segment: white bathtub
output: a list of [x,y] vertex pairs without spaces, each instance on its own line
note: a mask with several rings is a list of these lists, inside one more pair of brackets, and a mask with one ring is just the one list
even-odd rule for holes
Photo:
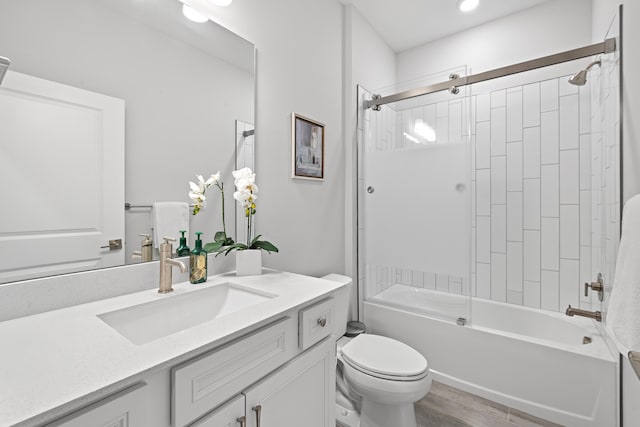
[[[426,311],[447,313],[447,308],[460,307],[464,302],[460,296],[401,285],[395,285],[364,302],[364,321],[370,332],[393,337],[414,347],[426,357],[436,380],[562,425],[581,427],[591,426],[606,427],[617,427],[617,373],[616,362],[592,321],[584,318],[570,318],[562,314],[473,298],[471,302],[471,323],[461,326],[426,315]],[[591,344],[581,344],[585,336],[591,338]]]

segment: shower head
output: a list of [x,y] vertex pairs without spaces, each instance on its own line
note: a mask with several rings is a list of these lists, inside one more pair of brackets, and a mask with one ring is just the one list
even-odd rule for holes
[[571,77],[568,81],[571,84],[579,86],[584,86],[586,83],[587,79],[586,79],[588,71],[594,66],[596,65],[600,66],[602,62],[598,59],[589,64],[587,67]]
[[5,74],[11,62],[8,58],[2,57],[0,55],[0,84],[1,84]]

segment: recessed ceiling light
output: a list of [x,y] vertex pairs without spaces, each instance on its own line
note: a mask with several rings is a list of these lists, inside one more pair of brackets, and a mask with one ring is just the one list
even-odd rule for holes
[[185,17],[190,20],[197,23],[203,23],[208,21],[208,18],[204,15],[199,12],[188,5],[187,4],[183,4],[182,12]]
[[479,0],[459,0],[458,5],[459,10],[463,12],[469,12],[475,9],[479,4]]
[[229,6],[232,2],[232,0],[209,0],[213,5],[223,7]]

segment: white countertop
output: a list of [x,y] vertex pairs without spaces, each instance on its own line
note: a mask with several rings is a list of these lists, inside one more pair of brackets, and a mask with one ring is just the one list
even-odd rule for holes
[[[231,273],[210,277],[205,284],[193,285],[187,282],[173,285],[174,293],[158,294],[156,289],[144,291],[11,320],[0,323],[0,426],[32,425],[58,416],[78,408],[131,384],[160,369],[169,367],[238,337],[277,318],[286,312],[311,301],[318,300],[343,287],[340,283],[295,274],[263,270],[263,275],[238,277]],[[278,296],[245,309],[141,345],[133,344],[101,320],[96,315],[151,301],[168,298],[227,282],[234,283]]]

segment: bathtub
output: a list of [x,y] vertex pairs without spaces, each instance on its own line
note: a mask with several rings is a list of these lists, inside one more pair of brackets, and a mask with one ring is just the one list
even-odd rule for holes
[[[421,352],[427,359],[435,380],[562,425],[583,427],[588,426],[617,427],[617,360],[612,356],[593,321],[583,318],[570,318],[563,314],[474,298],[471,299],[471,321],[462,327],[451,321],[439,320],[426,312],[447,314],[447,309],[466,305],[464,297],[405,285],[394,285],[379,294],[364,301],[363,319],[370,332],[395,338],[406,343]],[[585,337],[589,338],[590,343],[582,344]]]

